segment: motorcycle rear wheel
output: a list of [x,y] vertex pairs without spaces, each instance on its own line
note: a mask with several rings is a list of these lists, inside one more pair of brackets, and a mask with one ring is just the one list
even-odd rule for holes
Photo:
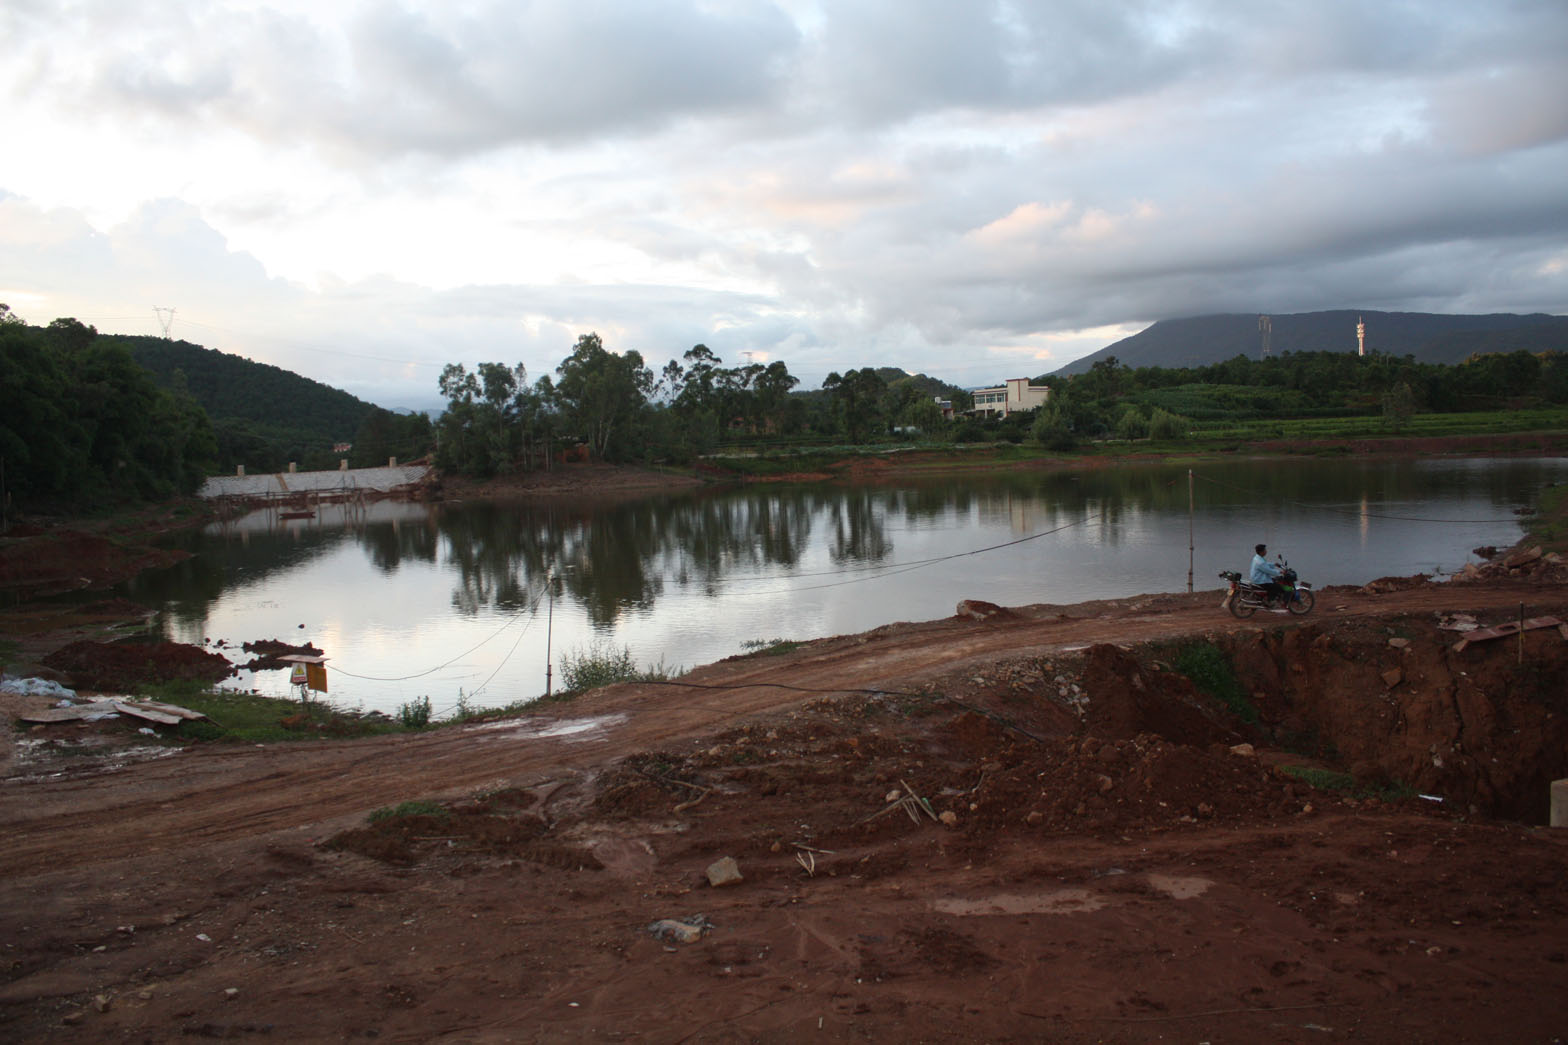
[[1229,609],[1232,615],[1239,619],[1247,619],[1256,612],[1256,605],[1245,603],[1242,595],[1238,593],[1230,600]]
[[1289,612],[1296,615],[1305,615],[1311,612],[1315,604],[1315,593],[1310,589],[1297,589],[1294,593],[1292,598],[1287,605]]

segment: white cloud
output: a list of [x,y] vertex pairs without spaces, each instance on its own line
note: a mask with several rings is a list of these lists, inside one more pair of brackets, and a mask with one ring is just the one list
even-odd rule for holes
[[728,361],[766,353],[808,380],[854,365],[899,365],[973,384],[1026,359],[1051,369],[1158,318],[1223,310],[1280,312],[1351,305],[1440,311],[1567,310],[1568,170],[1568,8],[1533,3],[1181,2],[866,0],[557,0],[379,4],[262,0],[163,4],[153,11],[102,0],[16,2],[0,7],[0,88],[13,147],[0,167],[0,285],[35,322],[66,313],[154,333],[152,305],[177,306],[176,334],[289,367],[388,403],[430,398],[442,362],[498,359],[548,371],[587,330],[660,361],[703,341]]

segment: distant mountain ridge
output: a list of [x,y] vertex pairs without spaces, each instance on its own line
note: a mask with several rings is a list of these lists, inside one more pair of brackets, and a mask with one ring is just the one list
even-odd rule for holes
[[[1423,363],[1458,364],[1474,354],[1515,351],[1568,351],[1568,316],[1521,314],[1454,315],[1345,309],[1305,313],[1270,315],[1269,355],[1315,351],[1357,352],[1356,322],[1366,324],[1366,351],[1402,357],[1408,355]],[[1146,329],[1055,370],[1050,376],[1070,376],[1088,371],[1096,362],[1113,357],[1126,366],[1177,368],[1210,365],[1242,355],[1255,359],[1261,357],[1263,340],[1259,313],[1209,315],[1158,321]]]

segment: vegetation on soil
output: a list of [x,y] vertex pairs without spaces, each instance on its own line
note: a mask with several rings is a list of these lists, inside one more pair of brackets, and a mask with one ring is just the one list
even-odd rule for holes
[[1229,658],[1220,648],[1209,642],[1195,641],[1181,644],[1174,654],[1174,667],[1201,691],[1225,704],[1246,723],[1251,724],[1258,722],[1258,713],[1236,676]]
[[589,647],[569,652],[562,657],[560,673],[564,690],[577,693],[617,683],[634,682],[665,681],[675,674],[679,674],[679,670],[671,671],[661,662],[646,668],[639,667],[628,647],[617,648],[605,643],[596,643]]

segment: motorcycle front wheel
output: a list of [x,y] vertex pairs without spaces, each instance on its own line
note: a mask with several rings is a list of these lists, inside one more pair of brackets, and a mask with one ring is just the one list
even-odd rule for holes
[[1229,607],[1231,614],[1238,619],[1247,619],[1256,612],[1256,605],[1246,603],[1239,593],[1230,600]]
[[1290,613],[1298,615],[1304,615],[1310,613],[1315,604],[1315,593],[1310,589],[1297,589],[1287,606]]

